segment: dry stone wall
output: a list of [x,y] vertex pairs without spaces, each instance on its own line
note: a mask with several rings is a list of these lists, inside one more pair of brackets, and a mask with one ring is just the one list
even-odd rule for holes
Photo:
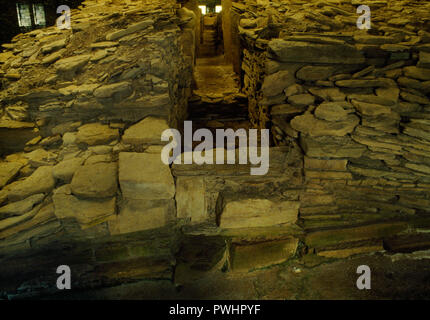
[[276,264],[307,253],[332,258],[385,249],[394,251],[413,250],[428,246],[430,196],[429,7],[424,1],[372,2],[372,29],[368,32],[357,29],[356,1],[246,1],[232,2],[228,26],[231,31],[231,59],[242,80],[243,89],[249,100],[249,112],[254,128],[271,128],[270,169],[266,176],[250,176],[250,165],[165,165],[160,161],[161,133],[169,127],[179,127],[186,115],[187,100],[191,95],[192,70],[199,34],[195,3],[183,9],[173,1],[84,2],[83,7],[72,12],[73,30],[43,29],[17,36],[0,56],[2,86],[1,99],[0,140],[3,159],[0,164],[0,263],[3,289],[24,296],[47,290],[46,283],[53,283],[58,262],[72,266],[76,288],[100,287],[145,279],[174,281],[178,283],[201,272],[223,271],[244,272]]
[[398,240],[395,246],[420,247],[417,235],[428,229],[430,205],[429,135],[430,127],[430,71],[428,63],[430,34],[429,3],[417,1],[375,1],[366,3],[371,9],[372,22],[370,30],[359,30],[356,25],[359,15],[355,10],[361,3],[355,1],[313,2],[287,1],[244,1],[238,5],[243,9],[239,26],[243,51],[242,67],[245,89],[250,99],[249,107],[251,120],[255,127],[271,127],[274,145],[283,146],[298,146],[303,152],[304,181],[300,195],[300,223],[306,234],[305,241],[307,246],[326,256],[345,256],[352,253],[379,250],[390,247],[394,237]]
[[173,270],[173,256],[180,242],[175,224],[175,183],[169,167],[160,162],[161,134],[165,129],[179,127],[185,118],[190,95],[196,42],[196,15],[173,1],[158,1],[85,1],[79,9],[71,12],[72,29],[45,28],[16,36],[0,55],[1,97],[0,126],[0,247],[1,271],[4,275],[1,286],[5,290],[23,284],[29,273],[47,273],[60,258],[72,266],[87,264],[91,268],[80,271],[78,286],[88,286],[97,281],[100,286],[147,278],[171,279]]

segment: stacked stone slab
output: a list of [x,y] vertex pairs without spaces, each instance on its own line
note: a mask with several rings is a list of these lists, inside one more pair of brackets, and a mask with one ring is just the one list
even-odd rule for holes
[[[186,116],[195,54],[195,15],[190,11],[179,7],[175,1],[123,2],[116,4],[86,0],[81,9],[72,11],[72,30],[61,30],[51,27],[16,36],[0,55],[1,78],[0,145],[0,235],[1,269],[7,279],[21,283],[30,270],[29,264],[41,264],[35,268],[44,275],[60,258],[68,265],[63,243],[69,243],[72,270],[75,263],[89,265],[88,276],[77,285],[90,286],[93,280],[105,285],[150,278],[171,279],[173,270],[172,261],[179,242],[175,225],[175,184],[169,167],[161,162],[161,134],[165,129],[178,127]],[[17,254],[27,261],[18,266],[13,262]],[[30,256],[40,257],[32,261]],[[6,280],[0,287],[6,288]]]
[[405,247],[420,248],[419,241],[408,242],[408,233],[419,234],[428,227],[430,186],[429,181],[429,119],[430,70],[427,63],[429,48],[428,3],[415,3],[413,10],[408,1],[398,2],[378,1],[368,3],[372,12],[372,30],[358,30],[356,9],[360,2],[340,1],[336,3],[282,1],[245,1],[241,6],[241,18],[238,30],[242,39],[244,86],[250,101],[250,116],[255,127],[271,127],[274,144],[280,146],[299,145],[303,152],[304,166],[304,181],[300,195],[300,224],[306,233],[305,245],[321,255],[342,257],[355,253],[380,250],[393,238],[405,239]]
[[[171,126],[176,127],[185,118],[187,101],[189,96],[195,43],[194,34],[189,31],[196,23],[189,24],[192,16],[182,14],[176,15],[176,3],[124,3],[118,7],[104,3],[88,2],[85,11],[72,11],[73,17],[72,29],[59,30],[56,26],[16,36],[5,48],[0,58],[2,80],[0,134],[2,151],[20,151],[31,138],[49,137],[56,126],[66,123],[100,121],[104,123],[123,123],[127,126],[136,122],[149,115],[165,118]],[[116,7],[124,14],[120,18],[116,13]]]

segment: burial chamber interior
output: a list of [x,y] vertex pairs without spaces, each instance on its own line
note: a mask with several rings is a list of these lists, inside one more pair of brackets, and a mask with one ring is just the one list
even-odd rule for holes
[[[246,299],[340,299],[429,298],[430,262],[430,3],[421,1],[369,1],[370,29],[366,29],[365,11],[357,14],[358,1],[220,0],[117,0],[47,1],[13,1],[0,17],[3,26],[0,67],[0,299],[52,298],[123,299],[197,298]],[[218,130],[244,131],[249,138],[251,130],[269,130],[269,169],[265,175],[251,175],[252,163],[238,164],[240,149],[234,150],[235,163],[163,163],[161,153],[168,141],[160,139],[165,130],[176,129],[184,136],[184,121],[192,122],[194,130],[207,129],[215,136]],[[371,265],[376,291],[357,290],[355,283],[358,265]],[[72,274],[72,290],[59,290],[56,285],[59,265],[69,266]],[[55,12],[60,4],[67,4],[71,11]],[[55,19],[65,18],[60,26]]]

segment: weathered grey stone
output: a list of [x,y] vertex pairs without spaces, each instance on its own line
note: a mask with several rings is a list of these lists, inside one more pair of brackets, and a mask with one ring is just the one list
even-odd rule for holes
[[296,80],[293,74],[286,70],[283,70],[271,75],[265,77],[264,82],[262,88],[263,94],[268,97],[276,96],[282,93],[284,89],[294,84]]
[[276,202],[266,199],[247,199],[228,202],[227,203],[221,215],[220,226],[222,228],[241,228],[260,227],[295,223],[298,217],[298,211],[300,204],[298,201],[282,201]]
[[170,128],[165,120],[160,118],[151,117],[147,117],[138,123],[125,130],[124,134],[122,138],[123,143],[127,144],[131,144],[136,146],[147,145],[160,145],[166,143],[161,141],[162,132]]
[[379,36],[367,34],[358,34],[354,35],[354,40],[359,43],[371,44],[380,45],[388,43],[390,43],[388,44],[400,42],[403,38],[404,37],[400,34],[395,34],[391,36]]
[[285,89],[284,92],[287,97],[295,95],[297,95],[305,93],[305,91],[303,87],[301,85],[297,84],[293,84]]
[[84,143],[91,146],[96,145],[106,144],[110,142],[119,138],[118,129],[112,129],[107,125],[103,125],[99,123],[93,123],[80,126],[76,137],[76,143]]
[[158,154],[136,153],[125,153],[123,152],[119,154],[119,181],[124,198],[129,199],[140,199],[144,200],[165,199],[170,199],[174,197],[175,193],[175,188],[173,178],[171,174],[169,166],[165,165],[161,160],[161,156]]
[[117,163],[96,163],[82,166],[77,169],[74,175],[70,186],[73,193],[75,195],[86,198],[107,198],[116,195],[117,189]]
[[413,103],[417,103],[425,105],[430,105],[430,100],[424,96],[422,95],[418,95],[410,93],[405,91],[401,91],[400,94],[401,97],[406,101]]

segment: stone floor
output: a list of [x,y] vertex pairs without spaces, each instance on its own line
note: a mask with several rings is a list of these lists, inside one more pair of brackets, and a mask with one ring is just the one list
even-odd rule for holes
[[[389,255],[385,253],[377,253],[370,255],[363,255],[344,260],[329,260],[313,255],[308,255],[298,260],[293,260],[284,264],[249,273],[226,273],[218,272],[204,275],[200,279],[187,281],[185,279],[180,283],[173,283],[169,281],[145,281],[109,288],[80,292],[74,292],[54,298],[95,299],[252,299],[297,300],[310,299],[430,299],[430,251],[421,251],[410,254],[401,254]],[[356,271],[359,265],[368,265],[372,270],[371,290],[357,290],[356,281],[359,276]]]
[[238,76],[234,72],[232,66],[226,63],[223,54],[219,56],[211,57],[198,58],[194,72],[195,87],[193,92],[193,96],[189,102],[188,110],[189,114],[188,120],[192,120],[194,129],[205,128],[211,129],[215,133],[214,129],[249,129],[250,125],[248,113],[248,101],[246,96],[240,92]]
[[219,56],[204,58],[198,58],[197,61],[194,74],[196,83],[196,87],[195,94],[211,96],[225,96],[231,94],[239,93],[238,80],[234,72],[232,66],[224,62],[224,56]]

